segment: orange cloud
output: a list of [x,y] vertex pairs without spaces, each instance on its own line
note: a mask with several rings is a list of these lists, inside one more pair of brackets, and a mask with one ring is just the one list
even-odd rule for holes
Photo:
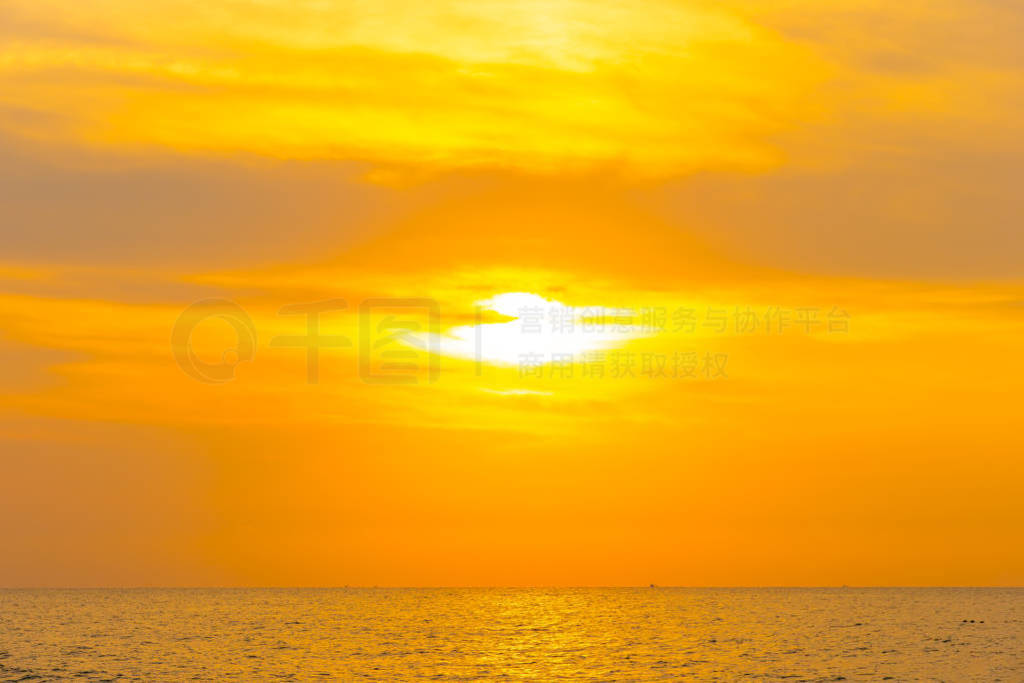
[[11,111],[3,125],[22,134],[119,146],[162,145],[181,150],[263,154],[275,157],[363,159],[377,164],[443,169],[484,166],[549,172],[609,167],[631,175],[651,176],[709,167],[764,168],[779,159],[767,136],[813,114],[808,92],[829,70],[814,54],[728,12],[699,3],[653,2],[641,6],[604,0],[568,0],[520,3],[447,1],[424,6],[406,3],[220,3],[214,8],[166,1],[148,4],[144,13],[132,2],[105,2],[85,13],[57,3],[17,3],[5,12],[35,27],[4,43],[0,66],[6,85],[0,101]]

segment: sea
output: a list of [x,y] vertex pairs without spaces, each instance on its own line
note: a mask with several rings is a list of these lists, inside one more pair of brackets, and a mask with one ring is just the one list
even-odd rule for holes
[[1024,681],[1024,589],[1004,588],[522,588],[0,589],[0,681],[308,681],[707,681]]

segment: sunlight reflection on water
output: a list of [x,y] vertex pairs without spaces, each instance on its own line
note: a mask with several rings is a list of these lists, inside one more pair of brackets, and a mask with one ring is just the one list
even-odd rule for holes
[[782,679],[800,680],[917,679],[1024,680],[1024,589],[234,589],[0,590],[0,676],[3,680],[80,678],[85,680],[290,679],[397,680],[575,680]]

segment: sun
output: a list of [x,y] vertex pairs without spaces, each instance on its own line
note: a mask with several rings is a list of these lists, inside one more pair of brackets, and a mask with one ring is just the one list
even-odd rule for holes
[[498,365],[516,365],[526,362],[533,364],[583,361],[588,354],[620,345],[637,335],[631,312],[623,309],[612,309],[601,306],[573,306],[529,292],[506,292],[474,303],[479,312],[489,311],[511,318],[505,321],[453,327],[448,332],[431,340],[442,355],[475,360]]

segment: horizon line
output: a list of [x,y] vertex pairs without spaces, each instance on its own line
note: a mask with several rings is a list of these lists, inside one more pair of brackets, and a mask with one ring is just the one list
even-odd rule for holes
[[800,590],[885,589],[1024,589],[1024,585],[1012,584],[949,584],[937,585],[915,584],[887,584],[771,585],[673,585],[650,584],[582,585],[366,585],[345,584],[340,585],[210,585],[71,585],[67,586],[49,585],[1,586],[0,590],[412,590],[536,590],[615,589],[679,589],[702,590],[775,590],[783,589]]

